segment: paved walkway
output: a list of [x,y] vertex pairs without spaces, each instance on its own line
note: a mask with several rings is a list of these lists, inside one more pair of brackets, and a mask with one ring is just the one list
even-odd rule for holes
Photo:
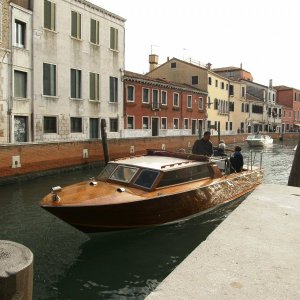
[[278,299],[300,300],[300,188],[267,184],[259,187],[234,211],[230,214],[228,218],[215,229],[206,240],[191,253],[146,299],[202,299],[206,300],[241,299]]

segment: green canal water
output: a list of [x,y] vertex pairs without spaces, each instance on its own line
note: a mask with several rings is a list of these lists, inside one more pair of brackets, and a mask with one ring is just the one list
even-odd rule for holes
[[[240,203],[242,199],[216,209],[206,214],[180,223],[156,228],[87,235],[82,233],[48,213],[39,207],[39,202],[44,195],[48,193],[51,187],[57,185],[63,186],[86,179],[97,174],[100,170],[94,169],[41,177],[33,180],[15,183],[0,187],[0,239],[18,242],[30,248],[34,255],[34,300],[39,299],[79,300],[84,299],[143,299],[222,222]],[[274,183],[286,185],[290,171],[294,155],[293,149],[297,140],[280,142],[276,141],[274,145],[263,150],[263,166],[265,170],[264,183]],[[249,154],[249,149],[246,145],[242,145],[245,162]]]

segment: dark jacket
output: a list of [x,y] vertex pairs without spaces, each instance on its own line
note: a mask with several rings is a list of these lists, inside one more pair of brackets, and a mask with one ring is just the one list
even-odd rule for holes
[[203,138],[199,140],[196,140],[193,146],[192,151],[193,154],[204,155],[211,156],[213,153],[213,147],[212,143],[208,140],[209,141],[205,141]]
[[238,172],[241,172],[242,169],[244,164],[243,160],[243,156],[240,151],[236,151],[230,159],[231,166],[233,170],[234,173],[234,171]]

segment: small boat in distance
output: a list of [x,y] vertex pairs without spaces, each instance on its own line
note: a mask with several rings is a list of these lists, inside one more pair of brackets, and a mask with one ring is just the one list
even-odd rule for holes
[[253,135],[249,135],[246,140],[246,141],[250,147],[261,147],[274,144],[273,143],[273,139],[268,135],[262,134],[257,134]]
[[251,166],[238,173],[229,173],[226,164],[219,164],[227,158],[209,158],[205,156],[175,152],[171,152],[159,150],[147,150],[147,155],[135,156],[110,161],[102,171],[98,177],[62,188],[58,186],[53,188],[51,193],[45,196],[41,203],[41,207],[73,226],[85,232],[107,231],[154,226],[180,221],[205,212],[217,206],[234,200],[250,192],[258,185],[262,183],[263,171],[260,167]]

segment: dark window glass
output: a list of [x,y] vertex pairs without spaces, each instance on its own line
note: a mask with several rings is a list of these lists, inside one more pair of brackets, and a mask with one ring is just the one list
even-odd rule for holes
[[55,117],[44,117],[44,133],[57,133],[57,118]]

